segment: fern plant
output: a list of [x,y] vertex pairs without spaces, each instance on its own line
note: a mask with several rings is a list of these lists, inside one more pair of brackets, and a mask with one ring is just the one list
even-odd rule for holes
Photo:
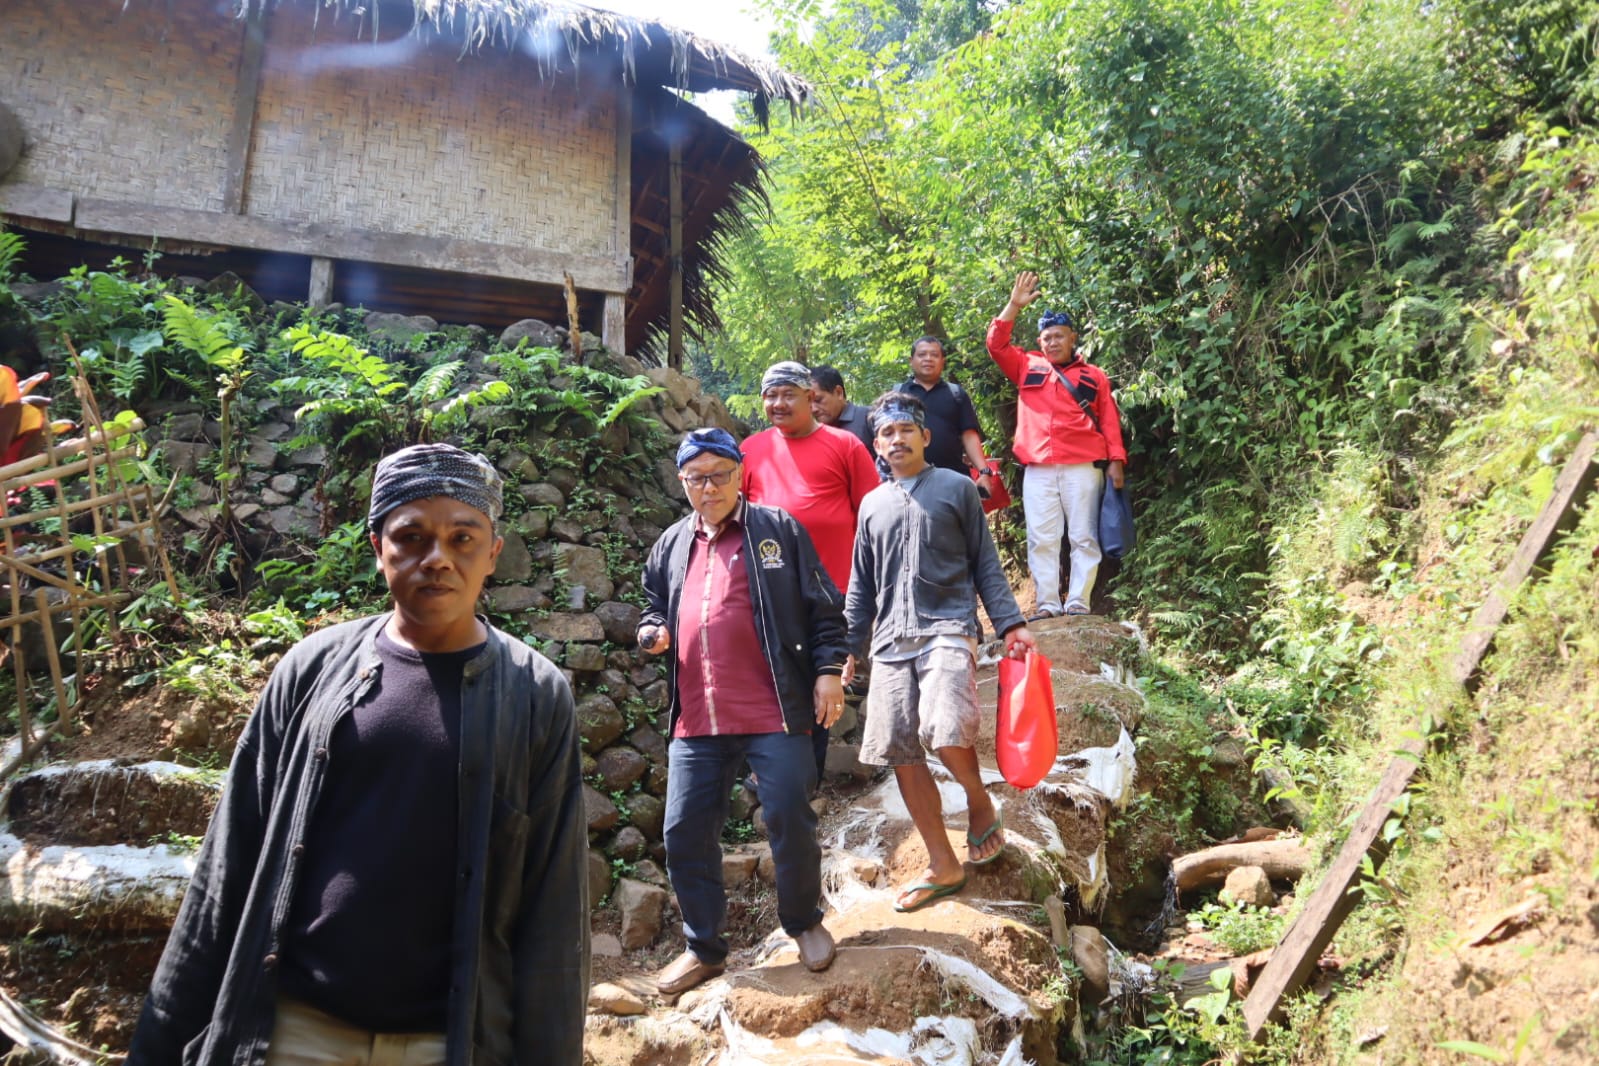
[[[0,286],[8,286],[14,280],[14,268],[24,249],[24,243],[20,235],[0,230]],[[10,296],[9,291],[4,294]]]
[[409,389],[396,366],[370,353],[343,334],[296,325],[283,334],[295,354],[318,368],[319,372],[282,378],[271,387],[280,395],[307,398],[294,414],[297,420],[307,424],[337,449],[365,439],[382,446],[396,429],[404,430],[405,419],[395,419],[390,398]]
[[166,337],[171,344],[200,358],[205,365],[216,372],[217,394],[220,407],[221,438],[216,479],[222,508],[222,521],[225,528],[231,525],[231,507],[228,484],[237,477],[234,467],[235,446],[232,419],[233,404],[252,372],[247,367],[249,349],[234,341],[231,319],[224,312],[206,316],[178,297],[165,293],[163,316]]

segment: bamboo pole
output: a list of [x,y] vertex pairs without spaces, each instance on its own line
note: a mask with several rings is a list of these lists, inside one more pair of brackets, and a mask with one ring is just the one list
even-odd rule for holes
[[[32,736],[29,690],[24,651],[19,642],[11,646],[11,655],[16,693],[17,712],[20,735],[26,739]],[[21,587],[14,573],[8,582],[8,587],[12,617],[22,613],[22,602]],[[6,560],[14,558],[16,550],[16,540],[11,528],[8,526],[0,530],[0,536],[3,540]],[[0,484],[0,517],[4,517],[7,512],[7,493]]]
[[[76,515],[86,510],[90,510],[117,503],[127,501],[127,490],[103,493],[94,497],[69,502],[66,508],[68,515]],[[45,518],[54,517],[60,508],[52,508],[47,511],[35,511],[0,520],[0,527],[15,527]]]
[[[113,605],[125,601],[129,594],[124,591],[117,591],[99,596],[86,598],[82,600],[79,606],[83,608],[90,608]],[[0,630],[17,627],[38,621],[39,617],[36,609],[0,619]],[[52,613],[59,613],[59,607],[52,605]]]
[[51,618],[48,590],[40,589],[35,592],[35,600],[40,616],[39,620],[57,702],[58,723],[59,731],[68,736],[72,731],[72,707],[68,704],[62,671]]
[[[103,430],[82,437],[69,439],[58,446],[57,453],[64,455],[80,454],[89,447],[97,447],[143,430],[146,425],[138,418],[129,423],[126,431],[108,437]],[[44,452],[0,467],[0,483],[23,477],[50,463],[51,457]],[[118,457],[129,453],[134,449],[125,449],[114,454]],[[43,479],[54,475],[47,472]]]
[[[79,460],[60,466],[22,474],[12,478],[0,477],[0,481],[4,481],[9,489],[18,490],[27,488],[44,481],[63,478],[83,473],[88,465],[87,460]],[[137,454],[137,448],[129,447],[106,453],[105,457],[108,462]],[[22,464],[11,464],[15,466]]]

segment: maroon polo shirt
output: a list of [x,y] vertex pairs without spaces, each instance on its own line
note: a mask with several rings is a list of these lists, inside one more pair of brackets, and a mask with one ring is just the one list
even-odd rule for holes
[[785,726],[771,671],[759,641],[743,549],[743,500],[713,538],[707,537],[697,516],[674,637],[680,710],[673,736],[678,737],[782,732]]

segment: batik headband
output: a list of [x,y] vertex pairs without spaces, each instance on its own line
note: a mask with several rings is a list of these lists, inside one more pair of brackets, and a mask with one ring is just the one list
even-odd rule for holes
[[891,404],[874,409],[871,415],[871,422],[874,434],[886,425],[909,422],[913,423],[919,428],[925,428],[925,410],[907,405]]
[[1073,318],[1065,311],[1046,311],[1040,316],[1038,326],[1040,332],[1055,326],[1064,326],[1075,331],[1076,327]]
[[764,374],[761,383],[761,391],[763,395],[772,388],[784,386],[792,386],[808,391],[812,386],[810,371],[801,363],[794,361],[784,361],[773,365]]
[[453,498],[486,514],[492,522],[497,522],[503,508],[503,480],[490,462],[484,457],[447,444],[421,444],[392,453],[380,461],[374,474],[368,520],[369,530],[378,534],[387,515],[397,507],[418,499],[441,496]]

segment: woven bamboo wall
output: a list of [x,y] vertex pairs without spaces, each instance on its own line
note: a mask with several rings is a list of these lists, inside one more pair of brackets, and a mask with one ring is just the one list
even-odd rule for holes
[[334,224],[405,234],[464,238],[594,255],[615,253],[616,98],[610,85],[579,85],[570,72],[542,80],[532,60],[490,51],[461,57],[457,46],[423,46],[411,37],[379,44],[351,40],[350,27],[325,19],[315,28],[304,8],[281,7],[270,18],[246,198],[247,213],[277,220]]
[[7,180],[67,189],[78,194],[190,209],[219,209],[241,33],[238,23],[216,16],[208,4],[140,7],[124,16],[121,4],[99,0],[0,0],[0,98],[17,114],[25,130],[29,151]]

